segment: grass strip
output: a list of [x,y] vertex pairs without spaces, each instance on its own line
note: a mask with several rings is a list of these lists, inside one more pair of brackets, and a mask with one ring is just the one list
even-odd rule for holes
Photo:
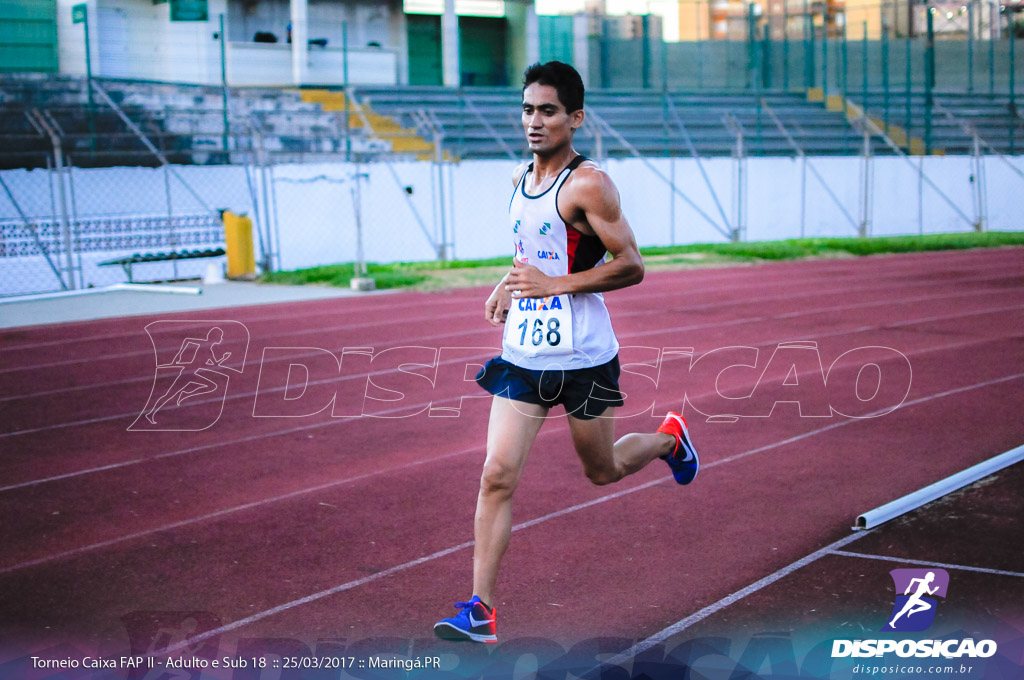
[[[854,256],[1012,246],[1024,246],[1024,232],[971,232],[967,233],[861,238],[812,238],[754,242],[695,244],[691,245],[641,248],[642,255],[653,258],[676,255],[707,255],[707,261],[716,263],[774,261],[821,257]],[[367,265],[367,275],[375,280],[377,289],[431,287],[434,279],[451,280],[444,275],[469,270],[510,266],[510,256],[477,260],[454,260],[446,262],[425,262],[371,263]],[[351,263],[338,264],[264,274],[260,280],[264,282],[295,285],[327,285],[348,287],[355,274],[355,265]],[[462,279],[474,284],[484,276],[467,276]]]

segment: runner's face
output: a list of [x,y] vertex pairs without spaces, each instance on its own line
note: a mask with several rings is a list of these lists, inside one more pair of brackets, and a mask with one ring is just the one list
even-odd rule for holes
[[531,153],[542,156],[549,155],[571,143],[573,130],[579,127],[583,118],[583,112],[579,111],[568,114],[558,97],[557,91],[553,86],[539,84],[535,82],[526,87],[523,93],[522,122]]

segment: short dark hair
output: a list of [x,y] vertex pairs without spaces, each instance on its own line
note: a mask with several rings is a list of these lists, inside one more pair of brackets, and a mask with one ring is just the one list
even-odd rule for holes
[[559,61],[551,61],[543,64],[536,63],[528,67],[524,73],[523,89],[536,82],[542,85],[547,85],[555,88],[559,99],[569,113],[582,109],[584,105],[584,86],[580,75],[573,66]]

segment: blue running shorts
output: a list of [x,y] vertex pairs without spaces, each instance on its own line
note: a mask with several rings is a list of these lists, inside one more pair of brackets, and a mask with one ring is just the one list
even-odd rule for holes
[[564,370],[557,368],[543,371],[522,368],[499,357],[489,360],[476,377],[476,382],[490,394],[550,408],[560,404],[564,405],[568,415],[583,420],[599,417],[608,407],[621,407],[625,403],[618,385],[620,366],[617,354],[611,361],[591,368]]

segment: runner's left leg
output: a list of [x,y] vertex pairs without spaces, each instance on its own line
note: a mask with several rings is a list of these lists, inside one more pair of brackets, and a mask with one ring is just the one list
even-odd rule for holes
[[569,416],[568,420],[575,449],[584,467],[584,472],[590,481],[599,486],[615,482],[638,471],[657,458],[671,454],[677,442],[672,435],[661,433],[630,433],[615,441],[614,436],[615,421],[613,408],[608,408],[597,418],[584,420]]

